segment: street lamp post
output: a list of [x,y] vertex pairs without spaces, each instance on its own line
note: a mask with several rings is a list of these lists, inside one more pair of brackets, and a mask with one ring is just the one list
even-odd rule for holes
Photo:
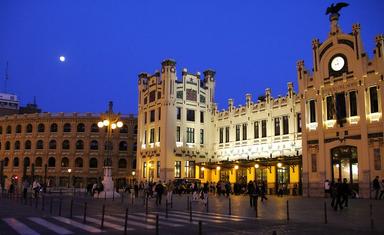
[[69,176],[68,181],[68,188],[70,188],[71,182],[71,173],[72,169],[70,167],[68,170],[68,178]]
[[[110,100],[108,110],[105,114],[101,115],[102,121],[98,121],[98,128],[107,128],[107,137],[106,146],[107,154],[104,160],[104,177],[102,182],[104,187],[104,192],[105,192],[103,196],[109,198],[115,197],[119,197],[120,195],[114,191],[114,183],[112,179],[112,160],[111,156],[112,144],[111,142],[112,138],[112,130],[123,127],[123,123],[119,119],[120,114],[114,114],[112,108],[113,104]],[[97,194],[94,195],[97,196]]]

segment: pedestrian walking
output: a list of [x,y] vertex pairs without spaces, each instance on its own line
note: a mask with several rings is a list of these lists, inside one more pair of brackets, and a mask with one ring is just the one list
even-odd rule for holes
[[254,184],[252,180],[250,180],[247,186],[247,190],[249,197],[250,203],[250,207],[253,207],[253,202],[254,198],[253,200],[254,193],[255,187],[254,189]]
[[380,199],[384,198],[383,195],[384,197],[384,179],[382,179],[381,184],[381,190],[379,198]]
[[376,176],[375,179],[374,178],[372,185],[373,183],[373,189],[375,193],[375,200],[378,200],[380,189],[379,176]]
[[343,208],[341,199],[343,192],[342,184],[340,179],[338,179],[338,181],[336,185],[334,186],[336,187],[335,202],[333,203],[334,207],[333,207],[335,211],[337,211],[339,207],[341,211]]
[[161,181],[161,179],[155,187],[156,195],[156,205],[158,205],[156,206],[161,205],[162,197],[163,192],[164,194],[164,187]]
[[325,179],[324,186],[324,195],[327,199],[328,195],[330,195],[330,183],[328,179],[326,181]]
[[342,192],[341,199],[342,197],[341,205],[345,207],[348,207],[348,201],[350,193],[349,185],[348,185],[346,177],[345,179],[344,177],[343,182],[341,186],[341,194]]
[[171,202],[174,188],[174,185],[172,181],[170,179],[166,185],[167,197],[168,204],[169,203]]
[[263,202],[263,200],[267,200],[268,198],[266,196],[267,186],[266,181],[263,181],[260,189],[261,202]]

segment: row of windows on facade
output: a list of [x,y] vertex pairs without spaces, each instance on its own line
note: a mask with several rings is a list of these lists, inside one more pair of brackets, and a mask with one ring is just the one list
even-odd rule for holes
[[[99,148],[99,144],[97,140],[93,140],[90,142],[89,149],[92,150],[98,150]],[[128,149],[128,145],[126,141],[120,141],[119,146],[119,151],[127,151]],[[83,150],[84,148],[84,141],[80,140],[78,140],[75,146],[77,150]],[[70,141],[65,139],[62,143],[62,149],[69,150],[70,148]],[[50,149],[55,149],[57,148],[57,144],[56,140],[51,140],[48,145],[49,150]],[[26,140],[24,144],[24,149],[30,150],[32,146],[32,142],[30,140]],[[36,143],[36,149],[44,149],[44,144],[43,140],[38,140]],[[105,150],[113,150],[113,145],[111,141],[104,143]],[[14,150],[20,150],[21,146],[21,145],[20,141],[15,141],[14,146]],[[6,140],[5,145],[5,150],[10,150],[11,148],[11,142]],[[134,147],[133,151],[136,151],[136,146],[134,143]],[[2,146],[0,141],[0,151]]]
[[[195,178],[195,161],[185,161],[185,177],[190,178]],[[153,166],[153,163],[151,162],[149,167],[147,166],[147,162],[143,162],[143,178],[147,178],[148,177],[153,180],[155,170]],[[175,173],[174,177],[177,178],[181,178],[181,161],[175,161],[175,169],[174,173]],[[156,177],[159,178],[160,176],[160,161],[157,161],[156,166]],[[200,169],[200,173],[199,178],[204,178],[204,171]]]
[[[74,167],[77,168],[83,168],[84,164],[83,165],[84,160],[82,158],[78,157],[77,157],[74,162]],[[70,162],[69,158],[65,157],[61,158],[61,162],[60,166],[66,168],[70,167]],[[97,168],[98,166],[98,160],[95,158],[90,158],[89,161],[89,168]],[[50,157],[47,163],[47,167],[56,167],[56,160],[54,157]],[[118,164],[118,168],[127,168],[127,160],[125,159],[119,159]],[[42,157],[37,157],[35,160],[35,167],[42,167],[43,165],[43,161]],[[20,161],[18,157],[14,157],[12,162],[13,167],[19,167],[20,165]],[[30,158],[25,156],[24,161],[22,166],[30,167]],[[5,156],[4,161],[4,167],[8,167],[9,165],[9,158]],[[135,159],[133,163],[134,164],[136,164]]]
[[[349,117],[358,116],[357,99],[357,91],[351,91],[347,93],[343,92],[337,93],[333,96],[327,96],[325,101],[326,109],[326,120],[341,119],[345,119],[347,116],[347,103],[346,101],[348,95],[349,99]],[[379,112],[379,107],[377,87],[374,86],[369,88],[369,108],[370,113],[375,113]],[[317,122],[316,117],[316,109],[315,100],[309,100],[309,122],[313,123]]]
[[[195,128],[187,128],[186,133],[186,143],[195,143]],[[153,128],[151,128],[149,134],[150,132],[149,139],[149,143],[154,143],[155,139],[155,129]],[[180,142],[181,141],[181,137],[180,126],[177,126],[176,129],[176,142]],[[200,144],[204,144],[204,129],[200,129]],[[158,136],[157,142],[160,142],[160,137],[161,133],[160,131],[160,127],[158,127],[157,138]],[[144,131],[144,144],[147,144],[147,131]]]
[[[63,132],[71,132],[72,128],[70,123],[65,123],[62,128]],[[79,132],[85,132],[85,124],[81,123],[80,122],[77,126],[76,131]],[[45,126],[43,123],[39,123],[37,127],[37,132],[41,133],[45,132]],[[50,132],[58,132],[58,126],[56,123],[52,123],[50,127]],[[33,125],[31,124],[27,124],[25,128],[25,132],[28,133],[32,133],[33,131]],[[97,125],[98,124],[92,123],[90,131],[93,132],[99,132],[99,128],[100,129]],[[120,128],[120,133],[128,133],[128,126],[124,124],[122,128]],[[18,124],[15,129],[15,133],[22,133],[22,125]],[[9,124],[6,128],[6,134],[12,134],[12,128]],[[3,130],[2,126],[0,126],[0,134],[2,134]],[[135,126],[135,135],[137,130]],[[106,127],[105,130],[107,130]]]
[[[282,121],[282,134],[285,135],[289,134],[289,116],[283,116],[281,117],[276,117],[272,120],[274,120],[274,136],[281,136],[281,119]],[[267,120],[262,120],[260,121],[256,121],[253,123],[254,135],[254,139],[260,138],[260,124],[261,126],[261,138],[264,138],[268,136],[267,129]],[[235,125],[235,141],[247,140],[248,136],[248,126],[249,125],[246,123]],[[219,128],[219,143],[224,143],[224,129],[225,131],[225,141],[226,143],[230,142],[230,127],[228,126]],[[301,127],[301,113],[297,113],[296,116],[297,128],[296,130],[299,134],[302,130]],[[240,134],[242,129],[242,135]]]
[[[195,110],[187,109],[186,112],[186,120],[188,121],[195,122]],[[155,115],[155,110],[151,110],[149,113],[149,119],[150,123],[155,122],[155,118],[156,114]],[[181,120],[181,112],[182,112],[180,107],[177,107],[176,114],[176,116],[177,120]],[[201,111],[200,114],[200,123],[204,123],[204,112]],[[161,119],[161,108],[158,108],[157,114],[159,122]],[[147,112],[144,112],[144,124],[148,123],[147,122]]]

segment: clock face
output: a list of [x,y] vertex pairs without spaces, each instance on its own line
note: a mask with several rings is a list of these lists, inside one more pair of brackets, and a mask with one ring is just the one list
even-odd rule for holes
[[344,67],[345,63],[344,59],[340,56],[338,56],[334,58],[331,63],[331,68],[335,71],[339,71]]

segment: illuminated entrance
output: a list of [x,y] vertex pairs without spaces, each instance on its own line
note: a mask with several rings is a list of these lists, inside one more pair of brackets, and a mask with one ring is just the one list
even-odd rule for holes
[[236,171],[236,182],[242,184],[246,184],[247,182],[247,169],[245,168],[241,168]]
[[357,148],[353,146],[342,146],[331,149],[332,164],[332,178],[336,183],[340,179],[342,182],[345,177],[347,179],[349,184],[351,184],[353,190],[358,191],[358,167]]

